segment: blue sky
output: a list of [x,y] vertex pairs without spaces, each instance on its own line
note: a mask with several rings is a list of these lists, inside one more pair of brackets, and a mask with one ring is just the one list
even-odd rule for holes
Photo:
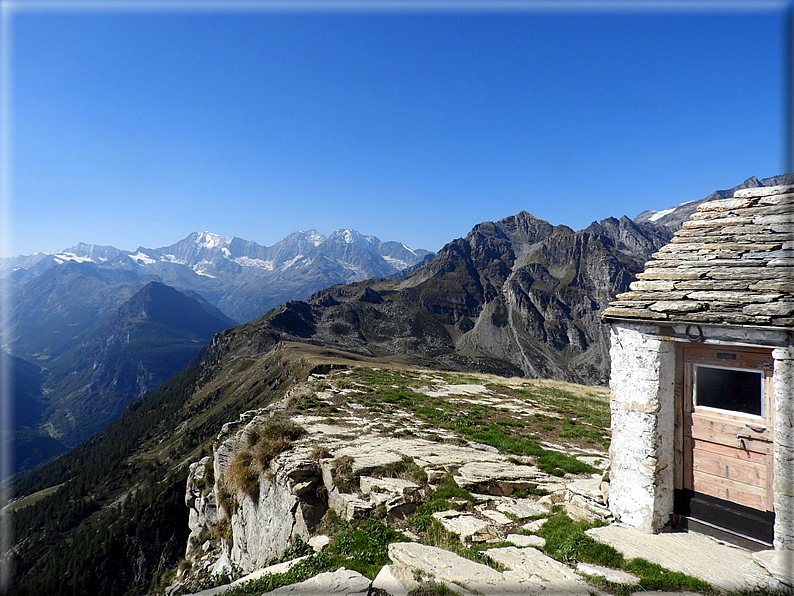
[[766,177],[782,172],[782,13],[563,13],[559,14],[255,13],[20,13],[13,17],[13,254],[59,250],[80,241],[129,248],[167,245],[198,229],[234,235],[269,245],[296,229],[315,228],[324,233],[344,227],[434,250],[484,220],[495,220],[524,209],[540,218],[580,229],[594,220],[665,207],[737,184],[751,175]]

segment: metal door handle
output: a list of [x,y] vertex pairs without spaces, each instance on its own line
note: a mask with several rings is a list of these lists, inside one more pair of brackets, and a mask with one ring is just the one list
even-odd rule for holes
[[763,432],[767,430],[767,426],[761,426],[753,425],[747,422],[746,427],[755,432]]

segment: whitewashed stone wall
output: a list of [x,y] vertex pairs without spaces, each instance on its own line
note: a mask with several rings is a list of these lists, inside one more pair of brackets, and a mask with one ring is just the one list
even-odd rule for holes
[[774,465],[774,504],[775,510],[774,549],[794,549],[794,347],[773,349],[774,369],[773,377],[775,406],[775,442]]
[[612,430],[609,506],[612,513],[618,520],[646,532],[659,531],[668,521],[673,509],[674,475],[674,420],[675,348],[673,342],[660,340],[656,326],[644,324],[612,323],[611,328],[611,400]]

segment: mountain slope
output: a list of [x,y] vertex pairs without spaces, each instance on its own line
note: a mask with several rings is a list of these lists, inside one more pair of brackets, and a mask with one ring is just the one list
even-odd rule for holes
[[[2,436],[0,440],[9,441],[13,448],[13,459],[8,473],[29,469],[39,462],[66,451],[66,447],[60,441],[36,431],[45,412],[46,402],[42,393],[44,374],[40,367],[5,353],[4,357],[9,358],[9,368],[13,373],[11,379],[12,383],[10,395],[11,399],[11,411],[13,415],[13,423],[8,430],[11,436]],[[4,372],[0,370],[0,379],[3,379]]]
[[45,385],[49,395],[49,423],[67,445],[74,446],[100,430],[119,416],[129,402],[164,382],[172,375],[186,366],[217,332],[235,325],[233,321],[207,303],[184,295],[173,288],[151,281],[121,306],[107,322],[53,362],[50,367],[51,375]]

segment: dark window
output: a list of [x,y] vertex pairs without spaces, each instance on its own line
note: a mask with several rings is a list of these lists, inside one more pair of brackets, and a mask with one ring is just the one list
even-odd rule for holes
[[754,371],[713,367],[702,365],[695,365],[695,405],[715,408],[759,416],[762,416],[762,387],[763,373]]

